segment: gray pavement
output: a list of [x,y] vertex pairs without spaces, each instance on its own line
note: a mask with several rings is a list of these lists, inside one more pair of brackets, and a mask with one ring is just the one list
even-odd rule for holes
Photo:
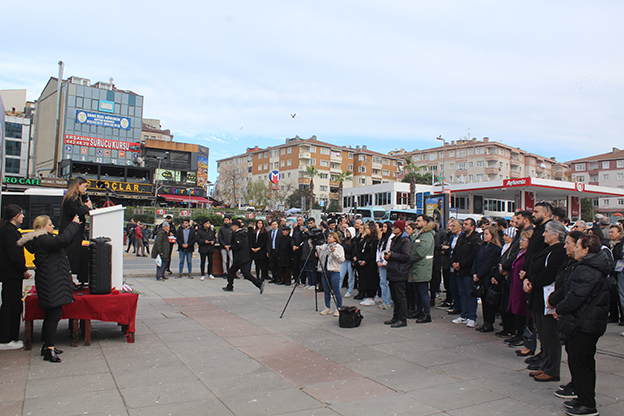
[[[552,394],[558,385],[570,381],[566,363],[562,364],[562,383],[537,383],[530,378],[523,360],[491,333],[483,334],[461,325],[454,325],[444,311],[433,309],[433,323],[417,325],[411,320],[407,328],[392,329],[382,323],[392,313],[375,307],[362,307],[365,318],[358,329],[339,329],[336,317],[319,315],[315,310],[314,292],[297,289],[283,319],[278,318],[291,289],[268,284],[263,295],[248,281],[236,280],[234,293],[223,292],[224,280],[170,279],[164,282],[155,282],[153,260],[125,255],[126,282],[142,293],[137,313],[136,342],[129,345],[115,323],[93,322],[91,346],[70,347],[70,337],[65,320],[59,325],[58,346],[65,350],[60,364],[45,363],[38,354],[40,322],[35,323],[35,342],[33,351],[0,351],[0,415],[7,415],[324,415],[456,415],[564,415],[563,402]],[[605,416],[624,415],[624,337],[619,336],[623,328],[611,323],[599,343],[597,393],[600,414]],[[345,299],[345,305],[358,305],[353,299]],[[324,303],[319,294],[319,309]]]

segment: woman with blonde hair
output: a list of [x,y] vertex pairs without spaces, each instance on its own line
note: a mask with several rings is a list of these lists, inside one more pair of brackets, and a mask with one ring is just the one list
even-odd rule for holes
[[58,323],[62,315],[62,306],[73,302],[73,285],[69,260],[64,249],[69,247],[81,227],[77,214],[63,232],[57,236],[53,235],[54,227],[48,215],[37,216],[33,224],[35,231],[27,234],[17,242],[18,246],[25,246],[34,256],[34,263],[36,267],[35,276],[35,282],[40,308],[46,311],[42,331],[43,345],[41,351],[44,360],[54,363],[62,362],[58,355],[63,352],[55,347],[55,336]]
[[84,204],[82,198],[86,193],[89,181],[82,177],[76,177],[70,184],[62,202],[62,208],[61,221],[59,227],[59,233],[62,233],[73,220],[76,215],[79,217],[80,223],[79,230],[74,236],[68,247],[67,254],[70,264],[72,273],[77,274],[80,269],[80,250],[84,233],[85,221],[85,217],[93,207],[92,203],[88,197]]

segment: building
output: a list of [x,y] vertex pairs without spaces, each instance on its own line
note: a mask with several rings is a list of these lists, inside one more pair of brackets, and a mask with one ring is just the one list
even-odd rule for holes
[[158,140],[172,142],[174,137],[169,129],[163,130],[159,119],[145,119],[144,117],[143,122],[142,134],[143,140]]
[[[263,204],[263,201],[254,201],[253,195],[248,192],[250,184],[259,182],[267,185],[273,193],[272,200],[281,203],[296,189],[309,189],[310,179],[306,172],[307,166],[314,166],[319,172],[319,176],[314,178],[314,191],[317,201],[324,206],[328,206],[331,200],[337,200],[339,189],[338,177],[342,172],[349,171],[353,173],[352,180],[343,182],[343,188],[370,185],[397,181],[401,158],[387,155],[369,150],[366,146],[352,148],[347,146],[340,146],[320,141],[314,136],[308,139],[297,138],[286,139],[284,144],[263,149],[256,147],[247,149],[245,153],[217,161],[218,177],[215,186],[215,198],[231,205]],[[280,178],[275,183],[270,180]]]
[[[574,160],[567,162],[571,171],[572,180],[578,182],[589,185],[595,185],[614,188],[624,189],[624,151],[614,147],[611,152],[580,159]],[[594,205],[598,211],[605,214],[618,212],[620,213],[624,212],[624,197],[608,197],[594,199]]]
[[4,90],[0,91],[0,96],[5,107],[4,118],[5,131],[4,144],[4,174],[8,176],[26,178],[29,176],[31,162],[30,157],[31,142],[32,120],[34,112],[34,103],[26,101],[26,89],[19,90]]
[[569,176],[568,165],[556,161],[554,157],[550,158],[543,157],[506,144],[491,141],[485,136],[481,141],[474,138],[451,141],[440,146],[424,150],[416,150],[407,152],[402,149],[397,149],[389,154],[411,159],[418,166],[422,166],[422,173],[432,172],[437,179],[442,175],[445,179],[445,183],[454,184],[459,184],[518,178],[525,176],[545,179],[566,180]]

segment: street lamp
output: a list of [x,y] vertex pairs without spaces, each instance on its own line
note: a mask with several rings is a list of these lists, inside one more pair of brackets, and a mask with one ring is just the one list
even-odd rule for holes
[[441,180],[442,193],[444,193],[444,189],[445,171],[445,147],[446,143],[445,138],[444,140],[440,134],[439,136],[435,139],[443,142],[443,160],[442,173],[440,178]]
[[[158,172],[157,173],[156,172],[157,176],[155,183],[154,203],[155,213],[155,220],[156,218],[157,199],[159,187],[158,184],[159,179]],[[160,171],[161,167],[162,160],[166,158],[170,153],[171,152],[166,152],[161,156],[157,157],[158,161],[159,159],[158,167],[157,171]]]

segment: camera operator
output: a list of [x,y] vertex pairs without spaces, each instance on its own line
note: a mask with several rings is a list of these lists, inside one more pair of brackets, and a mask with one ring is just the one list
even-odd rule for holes
[[[322,282],[324,290],[325,309],[321,313],[321,315],[328,315],[333,313],[334,316],[339,316],[339,310],[342,306],[342,298],[340,290],[340,270],[345,258],[344,250],[340,243],[340,238],[336,232],[331,232],[327,239],[327,243],[317,246],[316,251],[320,261],[319,268],[322,269]],[[333,291],[337,309],[334,313],[331,309],[331,295]]]
[[308,285],[305,288],[313,291],[316,287],[316,269],[317,259],[314,252],[314,245],[312,241],[311,234],[320,231],[316,226],[315,218],[309,218],[307,222],[307,232],[303,234],[304,239],[302,246],[301,260],[303,263],[303,269],[306,273],[308,281]]

